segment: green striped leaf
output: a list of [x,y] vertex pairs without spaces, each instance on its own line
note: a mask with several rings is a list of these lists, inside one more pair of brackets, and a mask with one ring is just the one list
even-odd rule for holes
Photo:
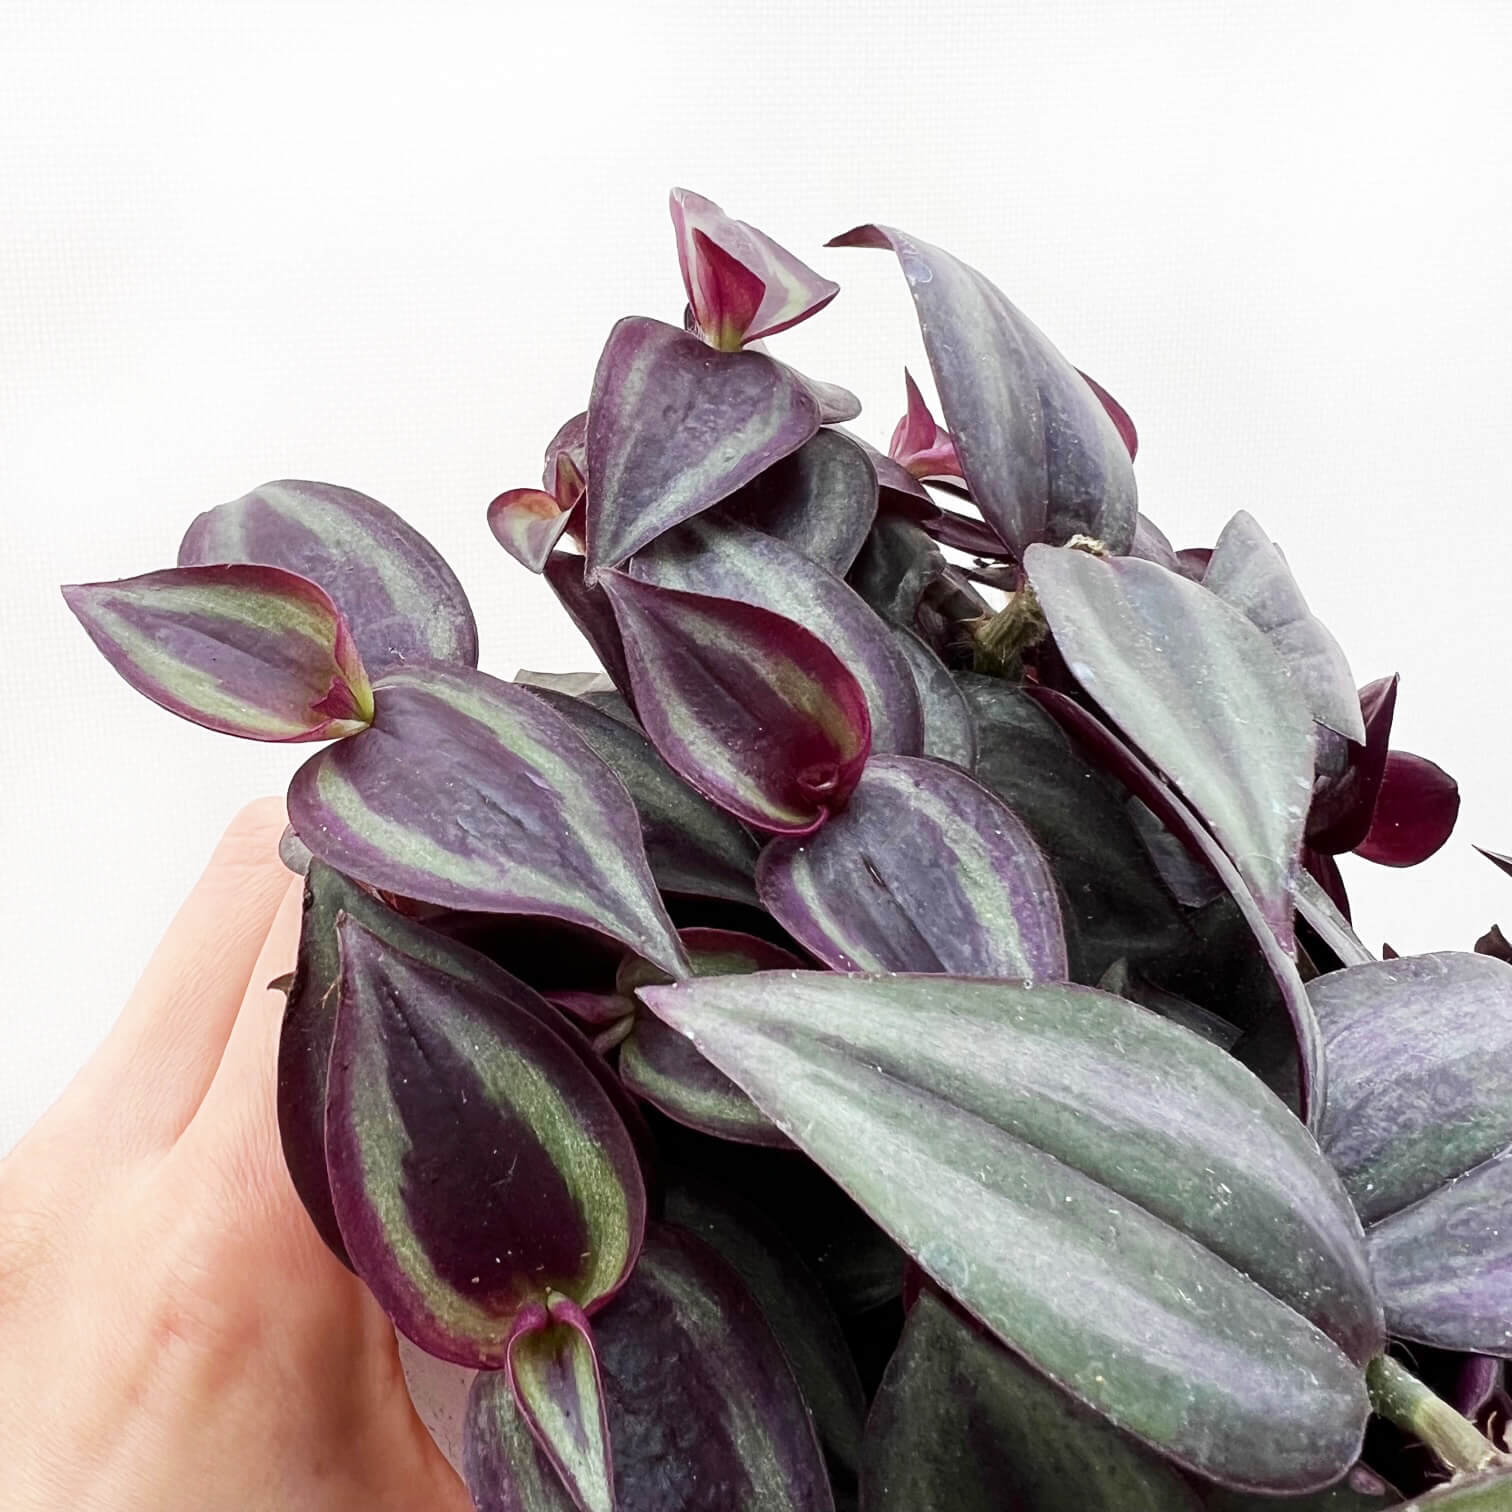
[[812,836],[769,843],[758,864],[757,884],[764,906],[805,949],[836,970],[949,972],[964,976],[1064,979],[1067,974],[1066,950],[1054,878],[1028,831],[1007,807],[962,771],[945,763],[897,756],[873,756],[845,809]]
[[1019,558],[1034,541],[1061,543],[1082,532],[1100,539],[1115,553],[1129,549],[1137,518],[1136,488],[1129,450],[1116,424],[1087,381],[1025,316],[983,275],[945,251],[893,227],[860,225],[827,244],[891,249],[897,256],[913,298],[947,426],[973,499],[987,521]]
[[[746,1287],[718,1255],[693,1236],[675,1228],[651,1225],[636,1269],[614,1301],[595,1317],[593,1325],[611,1440],[618,1512],[832,1512],[834,1506],[814,1428],[782,1352]],[[464,1450],[469,1488],[480,1512],[572,1512],[573,1501],[557,1486],[552,1500],[549,1460],[524,1428],[507,1383],[496,1372],[478,1376],[470,1396]]]
[[1238,1487],[1304,1492],[1336,1480],[1357,1458],[1367,1407],[1361,1364],[1378,1352],[1383,1334],[1358,1224],[1344,1192],[1304,1129],[1258,1080],[1218,1048],[1134,1005],[1088,988],[929,976],[855,977],[789,971],[642,988],[641,999],[742,1087],[755,1103],[912,1255],[925,1272],[1038,1371],[1124,1430],[1199,1473]]
[[376,684],[374,723],[359,739],[322,751],[297,772],[288,795],[290,823],[311,852],[350,877],[392,893],[457,909],[545,915],[607,934],[679,977],[687,968],[647,863],[637,814],[625,787],[564,720],[530,691],[465,668],[396,668]]
[[1314,979],[1307,988],[1322,1029],[1332,1092],[1319,1138],[1367,1225],[1367,1244],[1392,1334],[1444,1349],[1512,1356],[1512,1226],[1506,1219],[1512,1208],[1512,966],[1485,954],[1438,952],[1352,966]]
[[464,989],[501,999],[506,1012],[524,1012],[552,1030],[577,1056],[615,1104],[646,1162],[651,1137],[637,1106],[608,1065],[570,1021],[530,987],[471,947],[403,916],[323,862],[313,859],[307,871],[299,949],[280,1032],[277,1075],[277,1115],[285,1161],[294,1185],[319,1233],[343,1263],[349,1263],[333,1206],[326,1157],[325,1111],[341,969],[337,923],[346,914],[384,943],[389,954],[418,961],[457,981]]
[[470,606],[455,575],[431,544],[388,507],[354,490],[325,483],[285,480],[267,483],[240,498],[199,515],[185,533],[177,559],[181,567],[226,563],[256,563],[287,569],[320,584],[344,614],[366,665],[374,676],[396,664],[432,660],[475,667],[477,660],[477,632]]
[[122,581],[66,586],[62,595],[99,650],[133,688],[169,711],[212,730],[251,739],[278,742],[326,740],[363,731],[373,717],[373,697],[357,646],[340,611],[320,586],[296,574],[273,567],[234,565],[172,569]]
[[843,662],[865,692],[875,750],[917,755],[923,748],[923,716],[909,663],[882,623],[852,588],[784,542],[730,521],[705,516],[671,531],[632,561],[628,570],[634,578],[663,588],[739,601],[776,614],[808,630]]
[[796,376],[760,352],[714,352],[697,337],[648,317],[625,317],[614,326],[599,360],[588,411],[586,458],[590,486],[586,509],[586,568],[590,580],[655,540],[662,532],[725,499],[810,439],[819,428],[819,407],[807,388]]
[[614,1483],[610,1437],[595,1346],[586,1317],[569,1299],[551,1293],[545,1305],[536,1304],[516,1332],[509,1346],[507,1372],[516,1403],[580,1512],[615,1512]]
[[919,636],[895,623],[887,622],[887,630],[908,664],[915,686],[923,722],[923,736],[920,754],[951,762],[969,772],[974,771],[978,756],[975,721],[966,698],[940,657]]
[[347,916],[338,925],[341,973],[326,1102],[325,1133],[333,1206],[351,1263],[400,1330],[427,1351],[456,1363],[489,1370],[506,1364],[510,1337],[523,1310],[558,1293],[591,1312],[615,1292],[635,1262],[644,1228],[646,1199],[634,1144],[608,1095],[570,1047],[542,1021],[419,960],[401,956]]
[[686,1177],[669,1187],[665,1202],[666,1221],[693,1233],[715,1250],[745,1283],[787,1358],[812,1416],[830,1465],[854,1474],[859,1464],[866,1400],[860,1376],[838,1319],[817,1278],[782,1233],[758,1210],[721,1188]]
[[[690,1042],[637,1004],[633,994],[641,986],[668,980],[645,962],[630,961],[620,971],[616,986],[630,1023],[619,1052],[618,1067],[624,1087],[675,1121],[709,1135],[742,1143],[789,1149],[789,1142],[733,1082],[697,1052]],[[781,947],[740,932],[694,927],[679,933],[695,976],[716,976],[801,968],[804,963]]]
[[1285,949],[1294,943],[1292,895],[1305,819],[1311,799],[1314,762],[1313,721],[1302,695],[1267,639],[1244,615],[1198,585],[1156,564],[1132,558],[1101,559],[1080,551],[1041,546],[1032,548],[1024,563],[1057,644],[1074,677],[1124,733],[1177,787],[1223,845]]
[[914,1304],[867,1421],[861,1493],[867,1512],[1026,1512],[1200,1512],[1201,1502],[1180,1474],[1043,1379],[990,1337],[956,1314],[927,1289]]
[[744,903],[755,903],[754,871],[758,847],[740,824],[703,797],[671,769],[630,715],[619,719],[581,698],[537,686],[532,690],[573,726],[579,735],[624,782],[639,813],[648,860],[659,888],[664,892],[721,898]]
[[648,735],[666,762],[696,789],[737,818],[760,829],[781,833],[809,833],[849,797],[871,748],[871,726],[866,697],[857,680],[832,649],[803,627],[768,610],[730,599],[655,587],[619,573],[603,580],[622,632],[636,710]]

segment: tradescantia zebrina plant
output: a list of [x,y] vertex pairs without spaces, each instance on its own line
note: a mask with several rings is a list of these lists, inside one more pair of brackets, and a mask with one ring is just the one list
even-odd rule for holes
[[823,309],[838,286],[710,201],[678,190],[671,205],[688,305],[681,323],[630,315],[610,331],[579,412],[549,442],[541,484],[502,492],[487,517],[505,551],[547,580],[603,667],[578,676],[484,674],[464,592],[429,544],[379,502],[327,483],[273,482],[195,519],[170,570],[65,590],[71,609],[126,680],[178,715],[254,740],[327,742],[292,777],[286,859],[307,873],[306,912],[278,1058],[279,1115],[289,1171],[315,1226],[420,1348],[474,1371],[462,1467],[482,1512],[1168,1512],[1512,1506],[1504,1442],[1512,1325],[1512,950],[1494,929],[1472,950],[1378,960],[1354,934],[1336,855],[1409,866],[1445,843],[1459,799],[1439,767],[1390,746],[1396,679],[1361,687],[1261,525],[1241,511],[1206,549],[1176,551],[1137,506],[1133,423],[978,271],[899,230],[864,225],[834,243],[894,252],[917,307],[943,424],[906,376],[906,411],[883,452],[849,430],[859,403],[765,351],[764,340]]

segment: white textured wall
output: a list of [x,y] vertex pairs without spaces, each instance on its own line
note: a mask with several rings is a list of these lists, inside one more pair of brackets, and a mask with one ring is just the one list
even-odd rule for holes
[[1344,862],[1366,939],[1408,950],[1467,945],[1498,914],[1512,928],[1512,886],[1469,852],[1469,839],[1509,849],[1507,644],[1512,198],[1512,8],[1502,0],[1348,4],[835,0],[610,4],[12,0],[0,9],[0,661],[4,956],[0,961],[0,1151],[40,1112],[100,1037],[227,816],[248,796],[283,786],[296,754],[212,737],[159,713],[116,680],[67,615],[54,585],[167,566],[188,518],[273,476],[315,477],[359,487],[402,510],[446,552],[474,596],[489,670],[582,665],[577,639],[547,594],[491,543],[481,510],[501,487],[532,480],[542,442],[583,401],[600,342],[622,312],[678,317],[680,297],[664,193],[681,182],[768,229],[845,286],[829,312],[774,344],[804,370],[848,384],[865,399],[864,433],[884,441],[901,401],[901,363],[925,369],[901,276],[881,254],[818,250],[826,236],[871,217],[904,226],[974,261],[1136,416],[1142,503],[1180,545],[1209,542],[1233,509],[1249,508],[1283,544],[1314,604],[1345,642],[1360,680],[1400,669],[1399,741],[1448,765],[1466,790],[1461,832],[1442,855],[1411,874]]

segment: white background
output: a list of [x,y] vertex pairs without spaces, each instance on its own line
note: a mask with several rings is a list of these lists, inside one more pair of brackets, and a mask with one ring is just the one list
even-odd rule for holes
[[491,542],[482,509],[503,487],[535,481],[542,444],[583,401],[603,336],[624,312],[678,319],[681,297],[664,195],[683,183],[770,231],[844,286],[827,313],[773,343],[778,354],[863,396],[862,433],[884,443],[901,403],[901,365],[927,372],[900,273],[882,253],[820,250],[823,239],[864,219],[896,223],[971,260],[1132,411],[1141,432],[1140,502],[1180,545],[1210,543],[1234,509],[1249,508],[1283,545],[1313,604],[1345,643],[1359,680],[1401,671],[1396,742],[1442,761],[1465,789],[1461,830],[1442,855],[1412,873],[1343,862],[1365,939],[1407,951],[1466,946],[1498,915],[1512,929],[1512,885],[1472,854],[1470,840],[1510,850],[1506,588],[1512,382],[1512,4],[1430,0],[1422,5],[864,0],[587,4],[10,1],[0,6],[0,760],[5,950],[0,962],[0,1152],[43,1110],[101,1036],[226,819],[247,797],[282,788],[299,755],[205,734],[154,709],[117,680],[66,613],[55,585],[166,567],[192,514],[279,476],[357,486],[399,509],[440,546],[473,594],[489,671],[585,666],[577,638],[547,592]]

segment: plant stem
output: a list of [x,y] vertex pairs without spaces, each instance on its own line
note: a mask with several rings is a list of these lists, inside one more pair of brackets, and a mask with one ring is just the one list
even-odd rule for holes
[[1374,1411],[1421,1440],[1453,1473],[1473,1473],[1510,1461],[1474,1425],[1428,1388],[1396,1360],[1384,1354],[1372,1360],[1367,1370],[1367,1384]]

